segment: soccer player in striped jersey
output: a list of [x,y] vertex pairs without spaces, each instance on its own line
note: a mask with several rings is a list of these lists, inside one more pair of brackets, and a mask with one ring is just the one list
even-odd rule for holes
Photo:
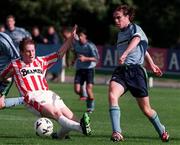
[[90,125],[90,121],[89,117],[86,112],[80,122],[77,121],[72,111],[66,106],[61,98],[57,94],[50,90],[49,90],[47,82],[45,76],[46,72],[51,66],[57,62],[57,60],[62,58],[64,54],[71,46],[72,41],[73,41],[76,34],[76,25],[72,32],[72,36],[62,45],[58,52],[55,52],[46,56],[38,57],[35,56],[35,44],[33,40],[28,38],[23,39],[19,46],[21,58],[17,59],[13,61],[1,72],[0,77],[0,81],[7,78],[11,76],[14,78],[16,85],[20,93],[24,98],[24,102],[27,107],[28,108],[37,115],[41,115],[42,116],[51,118],[57,121],[61,125],[62,129],[58,133],[57,138],[63,138],[68,132],[72,130],[77,131],[86,135],[90,135],[91,131]]
[[156,130],[158,134],[162,141],[167,142],[169,139],[169,135],[166,130],[164,125],[161,123],[157,113],[154,109],[152,109],[150,104],[147,86],[146,76],[146,72],[142,66],[145,58],[147,59],[154,73],[158,75],[162,75],[160,71],[156,65],[154,65],[153,61],[147,51],[148,45],[148,40],[145,34],[141,28],[137,25],[132,23],[134,16],[134,9],[128,5],[119,5],[115,10],[113,14],[113,19],[114,17],[115,25],[121,30],[118,34],[117,47],[119,59],[119,66],[117,66],[112,75],[109,86],[109,109],[112,126],[113,133],[111,139],[113,141],[123,141],[124,139],[122,134],[121,123],[120,125],[121,112],[119,104],[119,100],[122,95],[128,90],[129,90],[131,94],[135,97],[140,109],[148,118]]
[[[19,58],[19,52],[15,46],[14,45],[12,40],[6,33],[0,32],[0,72],[13,60]],[[5,100],[5,95],[6,97],[13,83],[13,81],[11,77],[7,78],[7,79],[0,83],[0,109],[14,106],[19,105],[23,103],[23,101],[22,97],[12,98],[6,98]]]

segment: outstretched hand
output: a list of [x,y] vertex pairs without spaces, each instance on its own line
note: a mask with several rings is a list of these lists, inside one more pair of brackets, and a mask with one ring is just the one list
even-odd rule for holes
[[154,64],[155,65],[151,68],[153,72],[155,75],[160,77],[161,75],[162,77],[162,73],[163,74],[161,70],[158,66]]
[[72,47],[72,43],[75,38],[77,35],[76,33],[77,29],[77,25],[75,25],[72,30],[71,33],[71,37],[66,40],[60,48],[57,53],[59,58],[62,58],[63,56],[66,52],[66,51]]
[[77,32],[77,28],[78,28],[77,24],[75,24],[71,32],[72,38],[76,40],[79,40],[79,38],[76,32]]

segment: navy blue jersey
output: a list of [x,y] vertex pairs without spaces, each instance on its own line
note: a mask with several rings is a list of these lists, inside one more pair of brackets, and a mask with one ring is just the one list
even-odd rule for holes
[[[93,43],[89,41],[85,44],[78,43],[80,42],[78,41],[77,40],[73,46],[74,50],[78,57],[78,55],[83,55],[87,57],[95,57],[98,61],[99,57],[99,56],[97,48]],[[77,59],[76,62],[76,69],[87,69],[94,68],[96,66],[97,62],[91,61],[85,62],[81,62],[81,61]]]

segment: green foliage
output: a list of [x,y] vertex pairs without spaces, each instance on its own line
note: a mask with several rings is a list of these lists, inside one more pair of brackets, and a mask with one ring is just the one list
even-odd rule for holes
[[112,13],[114,9],[118,4],[127,3],[137,8],[137,15],[135,19],[141,26],[148,36],[150,41],[150,46],[163,47],[169,47],[173,45],[177,40],[180,36],[180,31],[179,27],[180,17],[179,12],[180,14],[180,4],[179,0],[172,0],[174,1],[165,0],[161,1],[161,0],[122,0],[8,0],[4,1],[0,1],[0,23],[4,22],[7,15],[11,14],[15,15],[17,21],[17,25],[22,26],[26,28],[30,28],[35,25],[42,27],[49,25],[55,25],[58,31],[63,26],[69,25],[71,26],[76,23],[81,26],[86,27],[90,34],[89,35],[92,41],[93,41],[97,44],[101,44],[112,43],[112,38],[115,38],[114,29],[112,26],[114,23],[112,19]]
[[[151,45],[155,46],[164,47],[169,47],[176,43],[177,39],[180,35],[179,25],[180,17],[179,12],[180,14],[179,6],[180,8],[180,2],[177,0],[170,1],[166,0],[160,1],[161,0],[156,1],[152,0],[147,0],[149,1],[144,0],[138,1],[140,0],[135,0],[134,2],[138,7],[137,19],[139,19],[141,26],[143,26],[144,29],[148,36],[152,39],[151,44]],[[177,31],[176,32],[176,33],[173,32]]]

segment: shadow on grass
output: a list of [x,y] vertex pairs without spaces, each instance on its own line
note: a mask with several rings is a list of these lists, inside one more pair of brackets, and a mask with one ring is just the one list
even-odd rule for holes
[[[137,140],[135,139],[139,140],[137,139],[148,140],[160,140],[160,138],[158,136],[156,137],[142,136],[125,136],[125,138],[129,139],[133,139]],[[180,141],[180,138],[176,137],[171,137],[170,135],[170,139],[169,137],[170,141]]]
[[20,139],[23,138],[21,139],[28,138],[30,139],[35,137],[30,136],[25,136],[27,137],[23,136],[7,135],[0,135],[0,139],[18,139],[18,138]]
[[[147,142],[152,141],[160,141],[161,143],[161,139],[157,136],[158,137],[144,136],[130,136],[126,135],[124,136],[125,140],[126,141],[130,142],[139,141],[143,141]],[[109,140],[110,142],[111,135],[103,135],[97,134],[99,135],[93,134],[92,135],[85,138],[90,138],[94,139],[98,141],[103,141],[101,140],[105,141]],[[170,143],[175,142],[179,142],[180,140],[180,138],[178,137],[170,137],[169,143],[170,141]],[[74,134],[74,135],[71,136],[73,137],[78,138],[80,137],[84,137],[81,135]]]

